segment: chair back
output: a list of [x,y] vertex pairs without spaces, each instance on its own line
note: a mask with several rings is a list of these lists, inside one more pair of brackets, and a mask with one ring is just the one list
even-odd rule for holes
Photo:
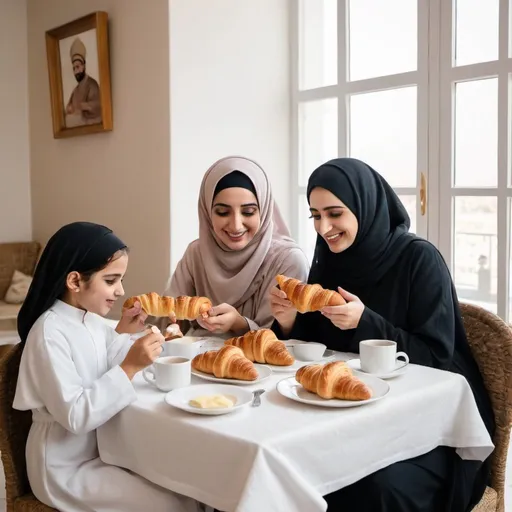
[[495,417],[496,427],[493,441],[496,447],[491,457],[491,486],[496,492],[498,496],[498,503],[497,512],[504,512],[505,508],[504,500],[506,467],[510,435],[512,423],[512,331],[511,327],[496,315],[478,306],[461,303],[460,305],[466,333],[473,355],[478,365],[491,401]]
[[0,360],[0,448],[5,477],[7,510],[14,510],[14,500],[30,492],[30,487],[27,476],[25,450],[29,431],[32,421],[32,411],[19,411],[12,408],[15,393],[22,351],[22,344],[12,345],[9,350],[5,351]]

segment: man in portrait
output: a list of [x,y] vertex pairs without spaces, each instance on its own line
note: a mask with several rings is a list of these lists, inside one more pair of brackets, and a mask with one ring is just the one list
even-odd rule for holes
[[[77,37],[73,42],[70,49],[70,55],[73,71],[77,84],[71,94],[66,107],[67,121],[67,125],[71,124],[76,125],[85,124],[87,125],[101,123],[101,106],[99,85],[97,81],[86,73],[86,48],[82,41]],[[73,119],[69,119],[70,115]]]

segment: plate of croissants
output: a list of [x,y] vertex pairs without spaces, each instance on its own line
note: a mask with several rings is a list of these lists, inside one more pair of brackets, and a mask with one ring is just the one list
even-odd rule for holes
[[295,372],[301,365],[295,359],[294,355],[288,349],[287,345],[282,341],[278,340],[274,332],[269,329],[250,330],[242,336],[227,339],[223,344],[234,346],[240,348],[243,352],[246,358],[255,363],[267,365],[274,372]]
[[388,383],[374,376],[354,376],[349,366],[344,361],[336,361],[325,364],[314,364],[301,367],[294,376],[281,380],[277,386],[277,391],[282,395],[295,401],[317,406],[336,408],[340,408],[360,406],[380,400],[388,394],[390,388]]
[[245,356],[243,351],[238,347],[230,345],[225,345],[218,350],[211,350],[199,354],[192,359],[192,374],[207,381],[235,384],[246,385],[259,383],[271,375],[272,371],[268,366],[255,364]]

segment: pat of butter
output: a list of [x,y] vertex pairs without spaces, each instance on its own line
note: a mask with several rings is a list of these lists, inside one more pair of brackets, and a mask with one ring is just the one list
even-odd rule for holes
[[235,401],[223,395],[206,395],[204,396],[199,396],[189,401],[189,405],[193,407],[200,408],[226,408],[233,407]]

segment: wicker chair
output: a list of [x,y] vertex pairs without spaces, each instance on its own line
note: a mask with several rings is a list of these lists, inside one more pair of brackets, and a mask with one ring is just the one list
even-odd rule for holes
[[50,512],[54,510],[37,500],[31,491],[26,472],[25,447],[32,418],[31,411],[18,411],[12,408],[22,351],[22,345],[15,345],[4,353],[0,360],[0,449],[5,476],[7,512]]
[[465,328],[470,346],[481,372],[492,403],[495,416],[496,428],[493,441],[496,447],[491,457],[491,487],[487,487],[485,494],[479,504],[474,508],[472,512],[505,512],[504,494],[507,457],[512,421],[512,329],[497,316],[477,306],[466,304],[460,304]]

